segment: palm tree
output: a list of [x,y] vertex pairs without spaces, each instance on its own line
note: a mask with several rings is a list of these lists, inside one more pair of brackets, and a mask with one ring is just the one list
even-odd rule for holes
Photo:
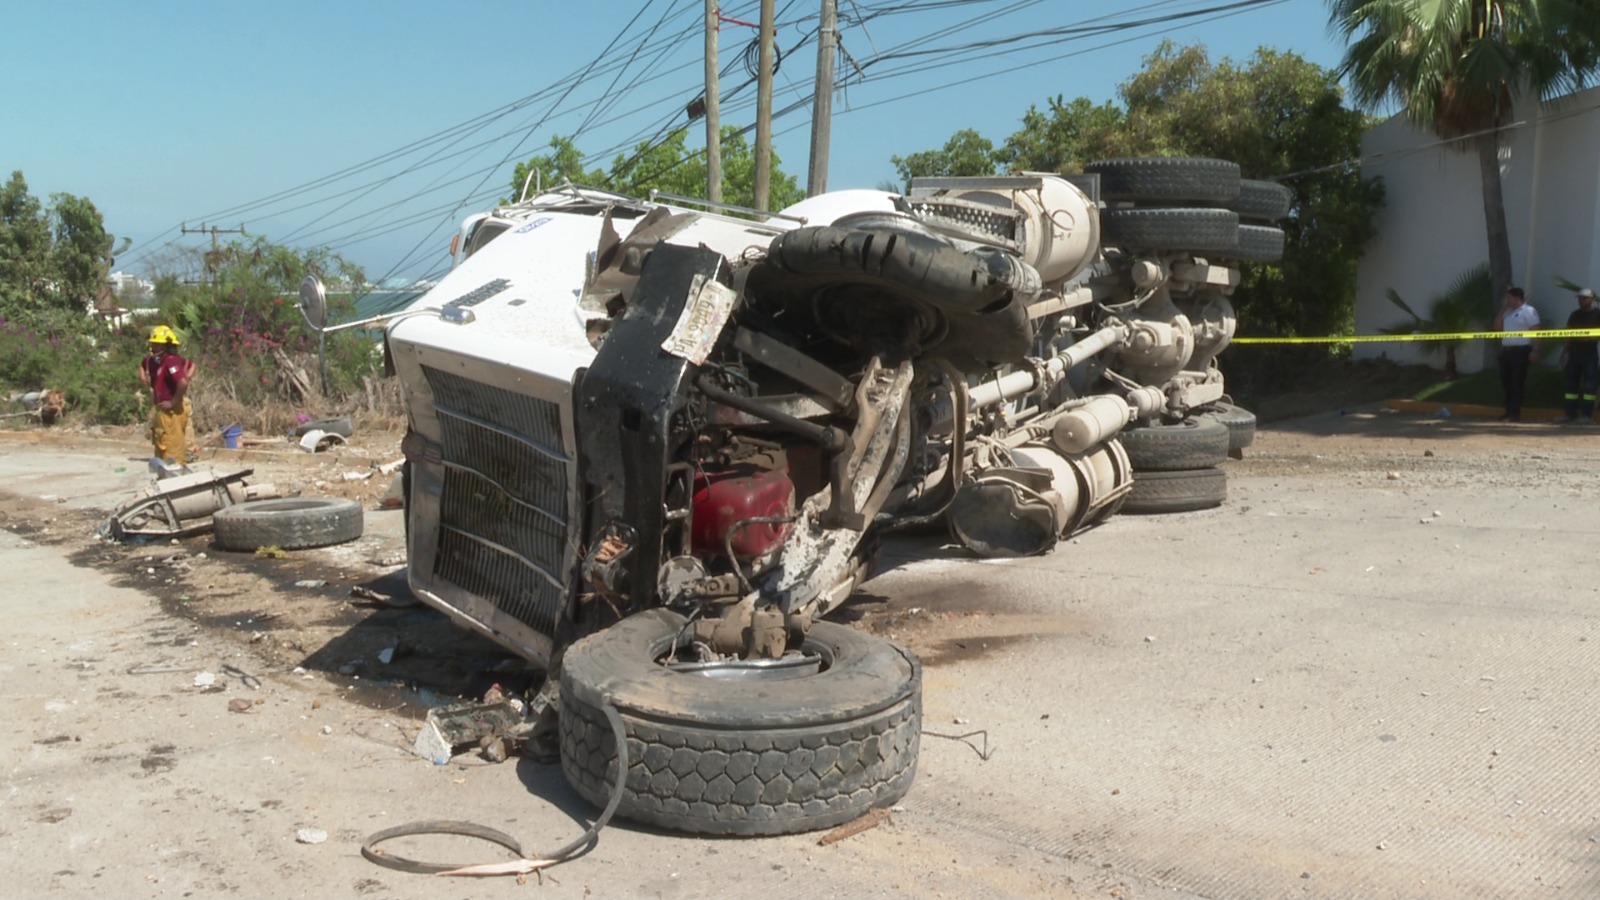
[[1389,99],[1403,104],[1409,119],[1447,140],[1461,139],[1479,155],[1493,305],[1512,282],[1513,274],[1500,177],[1499,138],[1512,113],[1515,96],[1525,93],[1545,99],[1587,86],[1600,64],[1600,0],[1330,0],[1330,26],[1350,41],[1341,66],[1357,102],[1371,110]]
[[[1488,312],[1494,298],[1487,264],[1480,264],[1458,276],[1444,291],[1429,301],[1427,318],[1422,317],[1391,287],[1384,291],[1390,302],[1408,315],[1412,321],[1399,325],[1380,328],[1382,333],[1397,334],[1442,335],[1485,330],[1490,320]],[[1455,380],[1459,375],[1456,354],[1458,340],[1440,340],[1426,343],[1424,347],[1429,352],[1442,347],[1445,354],[1443,374],[1446,380]]]

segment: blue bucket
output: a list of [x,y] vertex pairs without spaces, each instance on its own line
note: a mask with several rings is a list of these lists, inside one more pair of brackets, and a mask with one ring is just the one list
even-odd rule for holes
[[239,441],[242,434],[242,426],[235,424],[223,428],[222,434],[224,446],[229,449],[239,449]]

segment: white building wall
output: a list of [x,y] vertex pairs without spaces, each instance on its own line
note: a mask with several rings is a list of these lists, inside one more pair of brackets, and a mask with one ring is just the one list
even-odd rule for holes
[[[1370,130],[1363,141],[1363,175],[1383,177],[1387,204],[1377,217],[1378,234],[1362,258],[1357,276],[1356,332],[1365,335],[1407,321],[1405,314],[1388,301],[1384,292],[1390,287],[1424,316],[1430,301],[1462,273],[1488,259],[1478,159],[1469,145],[1441,145],[1437,137],[1396,116]],[[1502,180],[1515,283],[1522,285],[1546,322],[1561,326],[1574,305],[1572,294],[1555,286],[1555,277],[1600,287],[1600,87],[1543,104],[1525,103],[1501,147]],[[1387,357],[1398,362],[1442,364],[1443,356],[1421,343],[1357,343],[1356,358]],[[1458,362],[1465,373],[1493,363],[1493,341],[1478,341],[1458,351]]]

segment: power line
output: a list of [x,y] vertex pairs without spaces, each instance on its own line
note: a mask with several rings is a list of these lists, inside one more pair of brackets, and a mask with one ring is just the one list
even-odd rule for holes
[[[526,96],[326,176],[211,215],[215,218],[249,209],[272,209],[277,217],[311,209],[325,210],[287,232],[290,240],[318,236],[345,247],[418,224],[436,214],[449,214],[389,269],[389,275],[404,268],[441,227],[451,226],[463,206],[494,197],[482,188],[545,126],[578,115],[577,125],[567,137],[573,141],[632,120],[642,112],[665,110],[632,135],[585,157],[586,167],[621,152],[624,171],[683,126],[686,102],[699,94],[699,86],[684,75],[698,63],[673,63],[675,50],[688,46],[685,36],[700,27],[698,9],[683,28],[672,28],[684,0],[673,0],[643,33],[634,30],[655,3],[645,3],[602,53],[587,65]],[[839,116],[1015,71],[1019,68],[1087,53],[1087,49],[1040,58],[1039,51],[1062,43],[1150,29],[1155,33],[1170,22],[1208,20],[1229,11],[1247,11],[1287,0],[1242,0],[1199,7],[1176,0],[1160,0],[1071,23],[1012,34],[982,34],[997,24],[1040,5],[1043,0],[901,0],[897,2],[840,1],[840,29],[866,28],[869,23],[959,9],[966,14],[862,58],[870,79],[847,67],[838,87],[843,94],[869,83],[878,86],[946,67],[992,60],[995,69],[840,110]],[[473,181],[477,183],[455,207],[430,205],[426,213],[407,212],[420,199]],[[791,116],[810,102],[810,78],[790,82],[782,92],[797,99],[774,115]],[[331,186],[403,160],[399,169],[327,195],[317,196]],[[815,12],[788,18],[793,0],[779,13],[780,29],[816,27]],[[755,101],[736,87],[725,94],[725,111],[736,116]],[[509,149],[490,165],[467,167],[473,157],[509,141]],[[610,75],[598,96],[569,105],[581,87]],[[404,181],[432,169],[438,173],[419,189],[393,193]],[[515,127],[488,134],[493,123],[517,118],[528,113]],[[668,169],[702,156],[698,149],[666,164]],[[154,252],[162,234],[139,248],[140,255]],[[755,2],[724,4],[736,13]],[[816,38],[804,33],[790,52]],[[1142,34],[1089,49],[1143,39]],[[465,149],[461,139],[481,135]],[[341,230],[357,227],[362,231],[340,234]],[[251,215],[258,223],[266,213]]]
[[[599,64],[622,37],[657,0],[647,0],[622,29],[594,59],[585,70],[584,74],[572,82],[552,106],[552,110],[558,108],[594,67]],[[406,264],[432,236],[431,232],[417,242],[379,281],[385,280]],[[548,116],[544,116],[534,127],[528,129],[524,134],[502,159],[499,166],[503,166],[521,148]],[[454,223],[447,220],[459,215],[460,208],[466,203],[464,198],[447,219],[446,226]],[[481,189],[491,173],[486,173],[473,192]]]

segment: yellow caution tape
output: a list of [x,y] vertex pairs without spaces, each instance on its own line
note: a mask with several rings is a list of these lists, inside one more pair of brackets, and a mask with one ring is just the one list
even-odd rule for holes
[[1230,343],[1237,345],[1289,344],[1319,344],[1432,341],[1485,339],[1498,339],[1510,337],[1539,339],[1556,338],[1600,338],[1600,328],[1581,329],[1549,329],[1506,332],[1488,331],[1430,334],[1363,335],[1314,337],[1234,337]]

